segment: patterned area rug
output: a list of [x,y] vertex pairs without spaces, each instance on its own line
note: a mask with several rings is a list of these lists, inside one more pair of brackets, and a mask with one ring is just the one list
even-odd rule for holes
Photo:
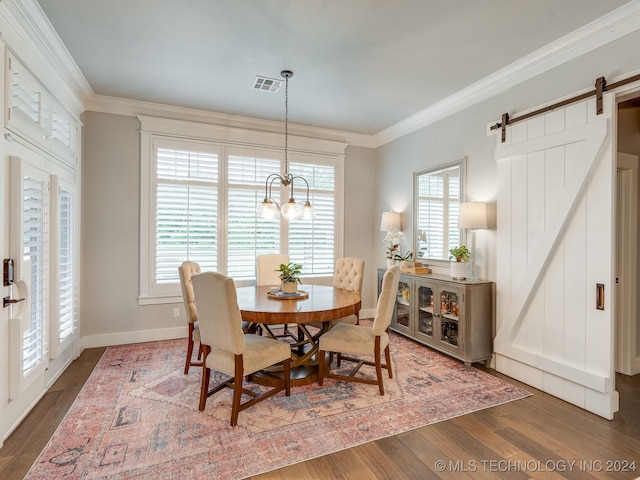
[[391,347],[394,375],[391,380],[385,376],[385,396],[379,396],[377,386],[325,380],[323,388],[315,385],[293,388],[289,398],[282,392],[240,413],[237,428],[229,427],[232,390],[226,389],[209,398],[204,413],[198,410],[201,369],[192,367],[188,376],[182,373],[186,343],[185,339],[112,347],[108,348],[61,424],[27,475],[27,479],[230,479],[244,478],[475,411],[526,397],[530,393],[476,369],[465,370],[464,364],[393,333]]

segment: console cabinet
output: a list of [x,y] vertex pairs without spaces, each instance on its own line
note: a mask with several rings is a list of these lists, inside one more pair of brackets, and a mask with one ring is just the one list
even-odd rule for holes
[[[390,329],[396,332],[414,339],[428,346],[463,361],[468,368],[474,362],[488,362],[492,354],[492,282],[455,280],[445,275],[430,274],[426,275],[401,273],[395,307]],[[384,269],[378,269],[378,294],[380,291]]]

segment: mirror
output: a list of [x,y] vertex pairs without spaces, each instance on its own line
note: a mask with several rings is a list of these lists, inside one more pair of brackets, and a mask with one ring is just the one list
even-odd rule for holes
[[464,201],[464,188],[466,156],[449,163],[414,172],[414,194],[413,249],[416,261],[426,261],[432,264],[444,263],[449,261],[449,249],[460,245],[464,240],[461,231],[458,227],[459,204]]

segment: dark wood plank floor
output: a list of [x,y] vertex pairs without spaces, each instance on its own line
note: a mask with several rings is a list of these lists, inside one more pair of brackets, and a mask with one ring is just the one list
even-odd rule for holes
[[[619,375],[616,379],[617,389],[620,393],[620,410],[613,421],[608,421],[501,375],[491,369],[482,369],[531,391],[531,397],[459,417],[257,476],[251,478],[264,480],[387,479],[392,480],[442,478],[506,478],[511,479],[546,478],[611,478],[632,479],[640,476],[640,374],[633,377]],[[66,413],[103,352],[105,348],[86,349],[71,365],[15,431],[9,436],[0,452],[0,479],[22,479]],[[635,462],[636,471],[630,470],[632,466],[624,462]]]

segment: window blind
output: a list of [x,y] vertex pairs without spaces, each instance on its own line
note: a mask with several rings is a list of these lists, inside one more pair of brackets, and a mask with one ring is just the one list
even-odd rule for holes
[[217,259],[218,239],[217,235],[218,215],[218,171],[219,155],[214,153],[179,149],[158,148],[156,155],[156,176],[155,269],[155,283],[170,283],[178,281],[178,267],[184,260],[193,260],[198,262],[204,270],[217,270]]
[[[257,155],[228,154],[227,158],[228,172],[227,218],[227,274],[233,278],[239,280],[255,278],[255,259],[258,254],[280,252],[280,234],[281,226],[279,221],[267,221],[257,217],[256,207],[264,198],[265,180],[269,174],[280,171],[280,160],[276,158],[263,158]],[[278,185],[274,184],[275,189],[272,194],[278,199]]]
[[31,283],[30,312],[29,326],[23,335],[22,358],[22,376],[25,377],[45,359],[45,323],[44,308],[45,257],[44,199],[45,185],[42,181],[26,176],[24,179],[23,190],[23,247],[24,265],[30,267],[29,278]]
[[64,188],[60,188],[59,199],[59,249],[58,253],[59,259],[58,269],[59,323],[58,341],[61,343],[73,335],[75,327],[76,310],[75,279],[74,275],[75,261],[74,218],[74,196],[73,192]]

